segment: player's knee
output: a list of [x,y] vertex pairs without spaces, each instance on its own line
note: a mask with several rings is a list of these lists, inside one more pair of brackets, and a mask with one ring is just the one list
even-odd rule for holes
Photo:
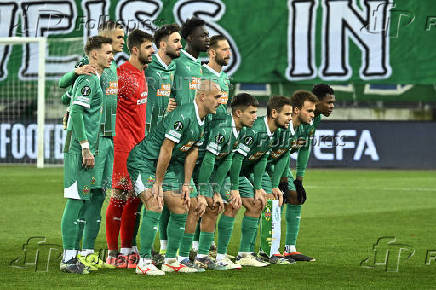
[[206,206],[205,216],[211,217],[212,218],[216,218],[218,216],[219,212],[219,208],[217,207],[213,207],[213,208],[208,206],[207,208]]

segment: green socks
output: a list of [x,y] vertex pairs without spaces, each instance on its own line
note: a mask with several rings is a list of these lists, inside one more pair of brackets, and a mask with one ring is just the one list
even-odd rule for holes
[[296,245],[296,241],[297,239],[300,226],[301,214],[301,205],[296,205],[286,204],[286,216],[285,214],[286,222],[286,232],[285,245]]
[[226,254],[227,252],[228,245],[230,241],[233,229],[235,218],[233,217],[229,217],[222,214],[218,224],[218,238],[217,253],[222,254]]
[[242,223],[241,238],[239,252],[251,252],[251,246],[257,232],[257,230],[259,219],[258,217],[250,217],[244,216]]
[[147,210],[143,210],[143,216],[142,223],[140,231],[141,244],[140,255],[143,258],[152,258],[152,250],[153,244],[157,231],[161,214],[161,212],[155,212]]
[[85,202],[81,200],[67,199],[64,211],[61,222],[61,229],[63,245],[63,250],[77,250],[76,246],[77,240],[78,230],[79,228],[78,221],[80,213]]
[[84,218],[85,222],[83,236],[83,242],[82,249],[94,249],[96,239],[100,229],[101,217],[101,210],[105,197],[104,190],[100,189],[91,189],[91,200],[85,201],[85,205]]
[[[169,219],[167,232],[168,240],[168,245],[166,254],[166,258],[176,258],[177,250],[179,249],[184,233],[186,220],[187,218],[187,214],[178,214],[170,213],[170,217]],[[192,237],[191,242],[192,244]],[[142,248],[142,242],[141,245]]]
[[213,240],[214,240],[214,232],[200,232],[199,239],[199,243],[198,254],[204,255],[208,255],[209,254],[209,250]]
[[194,235],[193,233],[184,233],[183,236],[180,247],[179,254],[180,257],[189,257],[189,254],[192,246],[192,242]]

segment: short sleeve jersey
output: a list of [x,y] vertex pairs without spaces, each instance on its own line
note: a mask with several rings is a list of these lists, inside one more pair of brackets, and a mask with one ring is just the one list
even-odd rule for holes
[[195,97],[196,92],[199,87],[202,76],[202,69],[201,62],[188,53],[182,49],[181,52],[180,57],[174,60],[176,66],[174,83],[175,89],[175,97],[177,105],[178,106],[193,102]]
[[157,160],[159,156],[160,150],[164,140],[166,138],[176,143],[176,144],[172,152],[171,162],[176,161],[183,164],[186,156],[193,146],[200,147],[203,143],[204,125],[204,121],[199,118],[197,105],[194,101],[193,103],[179,106],[171,112],[154,128],[151,131],[143,141],[136,146],[140,156],[150,160]]
[[[83,121],[87,139],[90,145],[90,151],[95,154],[95,151],[99,134],[102,105],[103,93],[100,86],[100,81],[98,75],[80,75],[75,82],[72,91],[72,97],[70,106],[81,106],[84,108],[83,117]],[[76,153],[81,153],[81,147],[76,135],[75,128],[73,128],[73,122],[69,119],[67,130],[72,132],[71,142],[69,152]]]
[[[232,116],[229,114],[227,114],[226,118],[222,121],[214,126],[214,128],[210,131],[208,139],[204,146],[206,150],[216,156],[216,161],[215,165],[219,165],[219,161],[224,159],[224,157],[236,151],[238,147],[239,141],[239,137],[244,129],[240,131],[237,130]],[[199,160],[203,159],[204,155],[203,149],[199,155]]]
[[237,152],[245,157],[241,168],[241,172],[247,172],[252,170],[254,164],[258,162],[265,154],[269,154],[272,147],[273,134],[269,129],[267,125],[267,120],[266,116],[263,118],[258,118],[254,123],[252,128],[246,128],[244,135],[242,135],[238,146]]
[[230,81],[228,76],[223,70],[219,73],[217,72],[207,65],[203,65],[203,78],[209,79],[215,82],[219,85],[222,92],[222,94],[220,100],[220,105],[217,109],[216,115],[214,116],[214,120],[216,116],[216,118],[220,118],[221,115],[225,115],[227,112],[227,106],[229,94],[230,86]]
[[117,117],[116,122],[116,135],[114,138],[114,149],[121,151],[128,152],[145,137],[145,132],[146,110],[148,92],[144,72],[139,70],[127,61],[117,69],[118,75],[118,85],[119,89],[118,96]]

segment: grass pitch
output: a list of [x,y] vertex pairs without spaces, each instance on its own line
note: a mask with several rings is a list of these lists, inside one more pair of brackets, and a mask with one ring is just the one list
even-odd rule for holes
[[[436,233],[435,229],[436,191],[436,171],[391,171],[335,170],[308,170],[305,180],[308,200],[303,207],[300,233],[297,245],[298,250],[317,259],[315,263],[298,263],[294,265],[275,265],[259,269],[245,267],[239,271],[209,271],[205,273],[185,275],[175,274],[162,277],[147,277],[135,275],[133,270],[103,270],[86,275],[71,275],[60,272],[54,257],[60,253],[54,250],[46,272],[48,249],[61,245],[60,222],[65,202],[63,195],[62,168],[37,169],[30,167],[0,167],[0,194],[1,202],[0,219],[1,229],[0,288],[56,288],[60,287],[107,288],[175,288],[206,289],[223,288],[227,289],[314,288],[412,288],[425,289],[434,287],[434,275],[436,271]],[[229,254],[235,254],[239,245],[241,213],[239,214],[229,249]],[[96,248],[105,248],[105,217],[106,200],[102,212],[102,227],[96,243]],[[37,252],[39,256],[38,265],[34,263]],[[380,237],[379,245],[373,248]],[[32,237],[29,244],[23,245]]]

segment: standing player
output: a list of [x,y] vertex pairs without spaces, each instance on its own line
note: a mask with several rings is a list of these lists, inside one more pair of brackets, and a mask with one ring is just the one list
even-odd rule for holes
[[67,200],[61,223],[61,228],[64,252],[60,266],[60,270],[71,273],[88,274],[88,270],[82,263],[77,260],[77,243],[79,227],[78,222],[81,211],[87,211],[86,207],[90,206],[90,189],[94,182],[96,173],[94,167],[95,161],[94,157],[98,149],[101,109],[103,94],[100,84],[100,76],[105,68],[110,67],[113,59],[111,39],[99,36],[88,39],[85,47],[85,51],[91,65],[96,68],[96,74],[79,76],[74,84],[72,92],[72,98],[70,107],[71,117],[68,124],[68,129],[65,147],[64,168],[64,196]]
[[175,85],[176,93],[175,97],[177,106],[193,102],[200,80],[202,77],[202,70],[201,63],[198,59],[200,52],[206,52],[209,47],[209,40],[208,33],[204,26],[205,22],[202,20],[197,18],[188,19],[181,27],[181,36],[186,41],[185,50],[182,49],[180,57],[175,60],[176,67],[175,78]]
[[[131,149],[144,138],[145,134],[147,91],[147,86],[144,73],[145,66],[150,63],[154,52],[152,45],[152,36],[140,30],[134,30],[128,34],[128,47],[130,54],[130,59],[118,68],[119,86],[119,102],[117,110],[116,135],[114,139],[114,151],[115,159],[112,178],[113,190],[109,205],[106,214],[106,235],[108,246],[108,253],[107,262],[120,268],[136,268],[137,256],[132,248],[132,244],[135,228],[136,212],[140,203],[139,198],[130,198],[126,204],[127,194],[132,191],[132,187],[127,170],[127,158]],[[118,237],[121,228],[121,253],[118,253]]]
[[[158,53],[153,55],[153,61],[148,67],[146,71],[149,93],[147,111],[147,123],[149,127],[149,131],[155,127],[167,114],[176,108],[176,104],[174,96],[174,76],[176,67],[174,60],[180,56],[181,44],[180,27],[175,24],[163,26],[155,32],[154,39],[155,43],[158,48]],[[164,206],[159,228],[160,248],[160,254],[165,254],[167,243],[167,228],[169,216],[168,208]]]
[[162,120],[165,115],[175,109],[176,105],[173,88],[174,82],[174,77],[176,66],[173,60],[179,57],[182,46],[179,26],[175,24],[161,26],[154,34],[154,41],[158,50],[156,54],[153,54],[151,63],[147,68],[146,72],[148,87],[147,121],[147,125],[152,128],[157,125],[158,122]]
[[[205,137],[208,138],[209,127],[212,125],[212,122],[220,119],[225,120],[227,117],[227,105],[230,85],[229,76],[222,70],[222,66],[226,66],[231,56],[231,50],[227,40],[223,35],[217,35],[210,38],[210,45],[208,51],[209,59],[208,64],[203,65],[202,72],[203,70],[203,78],[209,79],[219,84],[222,92],[222,97],[220,101],[220,104],[215,115],[209,115],[205,123]],[[192,243],[192,250],[193,252],[191,256],[195,257],[197,250],[198,252],[200,229],[200,222],[198,223]],[[187,235],[184,236],[184,240],[181,247],[186,249],[189,247],[188,242],[191,233],[187,232]],[[213,240],[212,243],[211,250],[215,250],[215,244]],[[188,225],[187,230],[191,229]]]
[[[105,196],[105,192],[106,188],[111,188],[111,184],[113,160],[113,136],[115,136],[115,123],[118,88],[118,82],[116,68],[116,63],[114,60],[109,68],[104,70],[100,79],[100,83],[104,96],[102,103],[102,112],[100,121],[99,148],[99,153],[95,159],[95,178],[91,186],[91,197],[88,205],[79,220],[80,226],[79,234],[77,242],[79,246],[83,232],[83,250],[78,254],[78,259],[93,270],[97,270],[100,266],[109,267],[99,257],[94,251],[95,241],[100,229],[101,213],[101,209]],[[98,30],[100,36],[106,37],[112,39],[112,44],[113,54],[119,53],[123,50],[124,40],[124,34],[123,27],[111,20],[102,23]],[[90,59],[86,56],[78,63],[76,70],[66,74],[60,81],[61,86],[65,86],[74,83],[79,73],[90,73],[95,68],[91,65],[87,65]]]
[[[303,178],[310,154],[311,139],[321,120],[321,115],[328,117],[333,110],[335,101],[334,91],[326,84],[314,85],[312,92],[319,100],[316,104],[313,121],[310,125],[304,125],[304,132],[302,135],[306,141],[305,146],[299,149],[296,165],[296,178],[294,182],[292,175],[288,170],[288,180],[284,179],[280,187],[285,193],[286,197],[286,235],[284,256],[291,258],[297,261],[315,261],[315,259],[302,254],[296,250],[296,242],[299,230],[301,218],[301,207],[306,199],[306,193],[302,184]],[[308,105],[312,105],[302,96],[310,96],[311,92],[301,91],[295,93],[292,99],[294,114],[303,122],[309,118]]]
[[279,199],[278,193],[272,191],[270,178],[266,172],[267,159],[271,151],[273,134],[280,128],[288,128],[291,118],[291,104],[289,99],[281,96],[274,96],[269,99],[267,106],[267,116],[256,120],[252,128],[246,130],[245,134],[241,138],[237,152],[234,153],[230,174],[231,182],[231,196],[241,195],[243,205],[246,209],[242,223],[242,232],[240,246],[236,263],[242,265],[260,267],[268,265],[255,259],[254,248],[254,244],[260,215],[266,203],[266,197],[270,198]]
[[[188,209],[193,201],[191,197],[197,195],[191,176],[198,154],[198,147],[203,143],[203,136],[204,118],[210,113],[215,113],[218,106],[218,101],[221,95],[218,85],[209,81],[203,80],[201,84],[193,103],[180,106],[170,113],[151,131],[149,135],[130,152],[128,160],[128,169],[135,186],[135,191],[140,197],[146,209],[143,213],[143,218],[141,228],[141,258],[136,270],[136,274],[153,275],[162,275],[166,272],[199,272],[196,268],[177,263],[176,255],[184,230]],[[168,245],[165,260],[161,270],[152,264],[151,255],[152,247],[164,203],[168,206],[170,213],[168,228]],[[204,211],[206,205],[197,207],[197,211]]]
[[[215,124],[209,133],[209,137],[203,148],[205,149],[199,151],[199,166],[196,167],[194,175],[197,179],[197,182],[200,194],[205,196],[208,206],[201,220],[201,228],[198,253],[195,259],[195,263],[201,267],[209,269],[225,270],[232,269],[238,269],[242,267],[233,263],[226,255],[218,254],[216,264],[208,257],[209,249],[214,237],[216,222],[219,213],[224,209],[227,216],[221,220],[234,218],[231,213],[240,207],[240,199],[229,202],[229,196],[221,196],[221,190],[224,186],[224,182],[232,163],[232,157],[237,148],[239,141],[239,136],[242,134],[245,127],[252,127],[257,117],[256,115],[258,103],[254,97],[248,94],[243,93],[233,97],[231,106],[233,114],[221,115],[226,118]],[[223,203],[223,197],[225,200],[225,207]],[[219,246],[222,246],[219,241]]]

